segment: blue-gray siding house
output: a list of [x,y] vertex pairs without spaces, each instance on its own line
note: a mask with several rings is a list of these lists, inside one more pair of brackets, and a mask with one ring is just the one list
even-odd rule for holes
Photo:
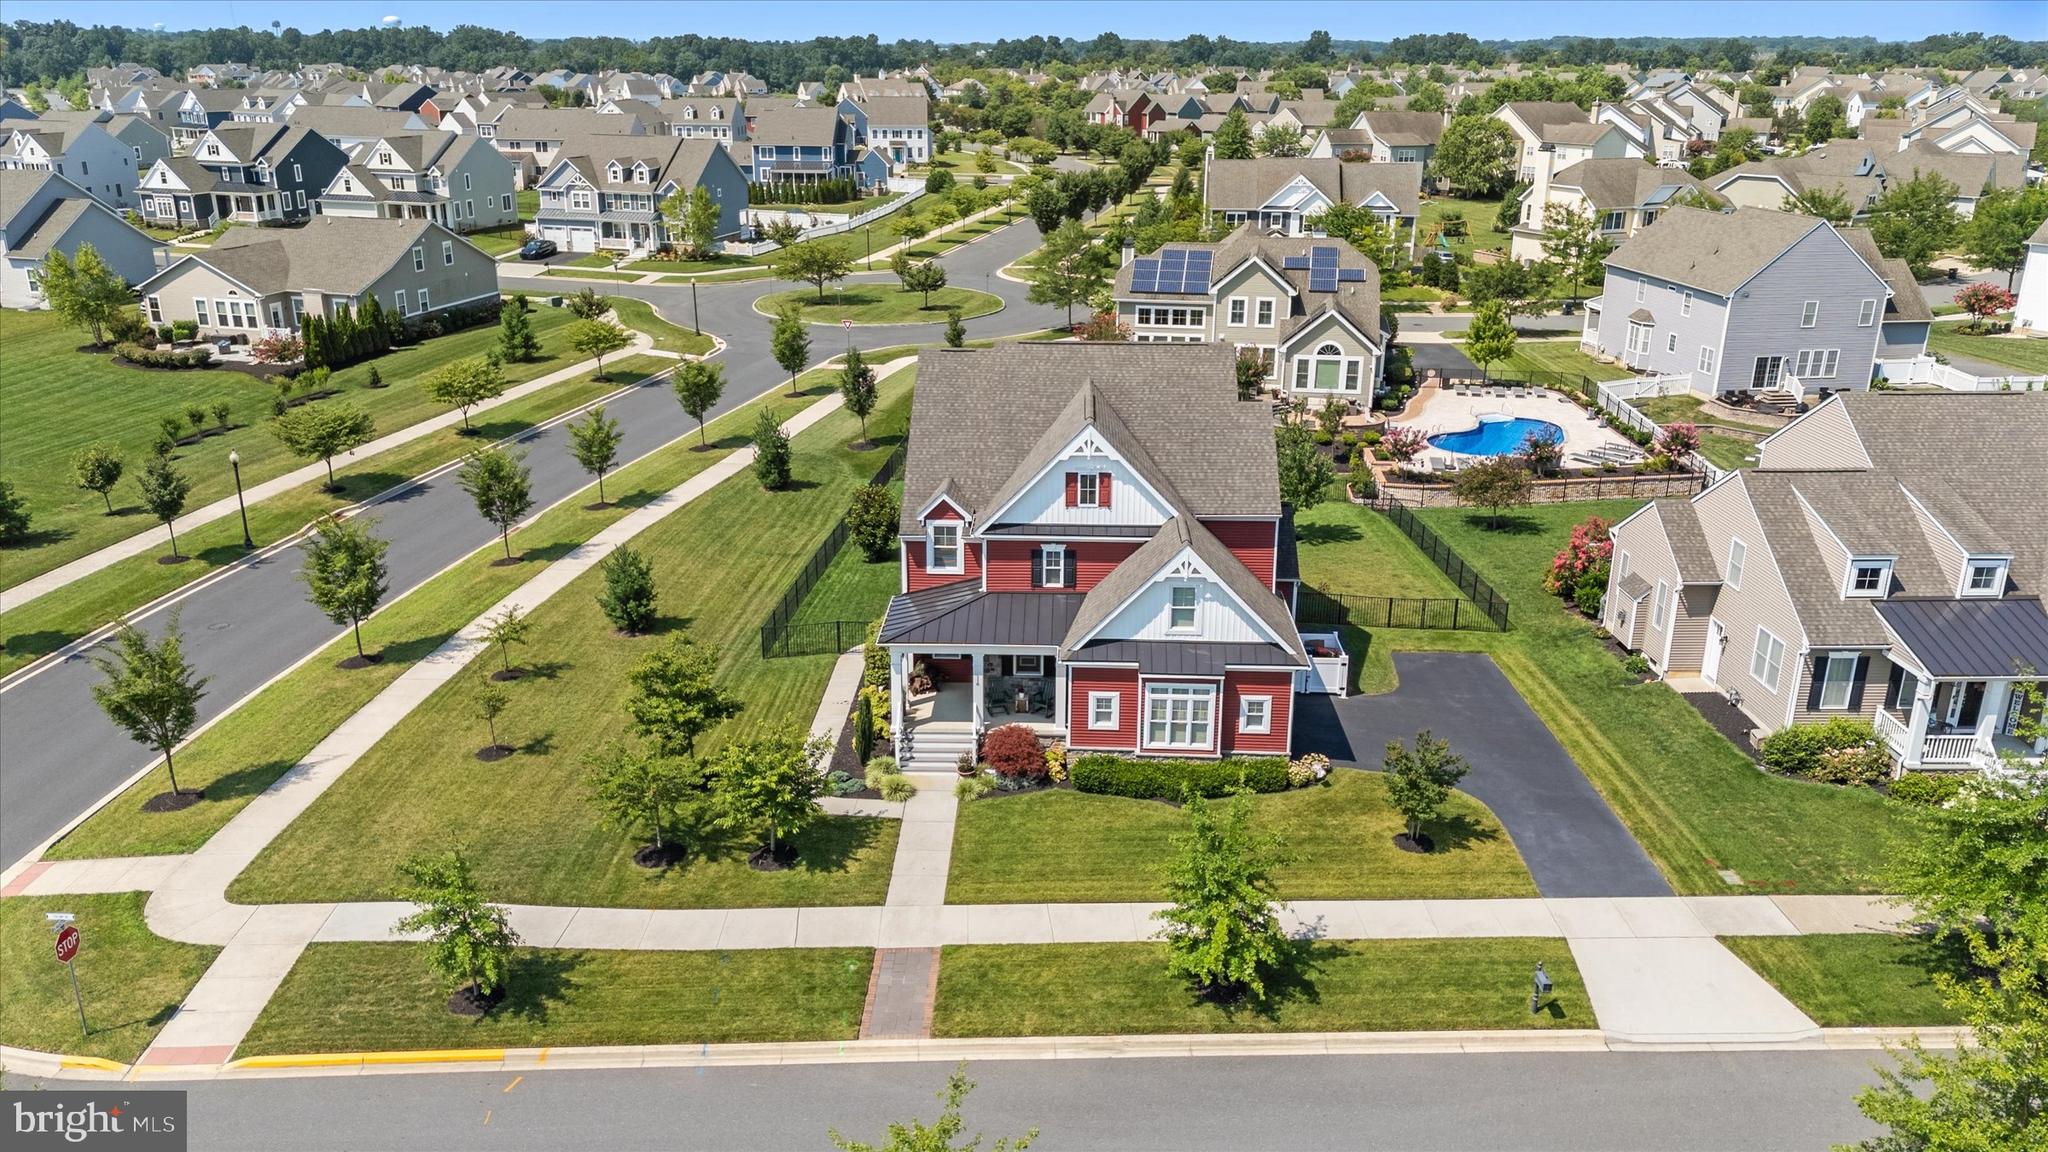
[[1789,390],[1807,394],[1869,387],[1892,287],[1834,227],[1818,218],[1753,208],[1722,212],[1675,206],[1608,256],[1603,296],[1588,302],[1581,346],[1643,374],[1684,378],[1690,391],[1703,396]]

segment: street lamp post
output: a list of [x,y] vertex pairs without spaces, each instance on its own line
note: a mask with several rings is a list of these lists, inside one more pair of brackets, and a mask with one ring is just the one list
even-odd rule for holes
[[243,545],[245,549],[253,549],[254,545],[249,531],[239,471],[239,456],[237,451],[230,449],[229,460],[235,485],[243,532]]

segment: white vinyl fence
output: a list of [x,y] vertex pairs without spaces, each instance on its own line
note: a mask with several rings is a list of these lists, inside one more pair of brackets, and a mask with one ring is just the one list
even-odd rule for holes
[[2007,375],[1979,376],[1941,362],[1929,355],[1907,359],[1879,361],[1879,369],[1887,381],[1896,384],[1930,384],[1949,390],[1963,392],[2029,391],[2048,391],[2048,376]]

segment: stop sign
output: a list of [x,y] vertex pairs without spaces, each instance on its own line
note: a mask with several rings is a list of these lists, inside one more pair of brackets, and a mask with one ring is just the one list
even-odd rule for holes
[[55,956],[61,962],[69,963],[75,956],[80,946],[80,934],[75,925],[66,925],[55,937]]

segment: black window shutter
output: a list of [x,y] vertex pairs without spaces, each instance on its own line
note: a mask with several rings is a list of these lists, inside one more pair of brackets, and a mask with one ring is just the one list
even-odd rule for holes
[[1074,549],[1068,548],[1065,552],[1063,558],[1063,582],[1065,588],[1075,588],[1077,584],[1077,557]]
[[1043,549],[1034,547],[1030,554],[1030,579],[1031,587],[1037,588],[1043,586]]
[[1857,712],[1861,710],[1866,678],[1869,670],[1871,659],[1869,653],[1863,653],[1856,658],[1848,705],[1850,712]]
[[1820,710],[1827,659],[1827,653],[1816,653],[1812,660],[1809,676],[1809,695],[1806,707],[1810,711]]

